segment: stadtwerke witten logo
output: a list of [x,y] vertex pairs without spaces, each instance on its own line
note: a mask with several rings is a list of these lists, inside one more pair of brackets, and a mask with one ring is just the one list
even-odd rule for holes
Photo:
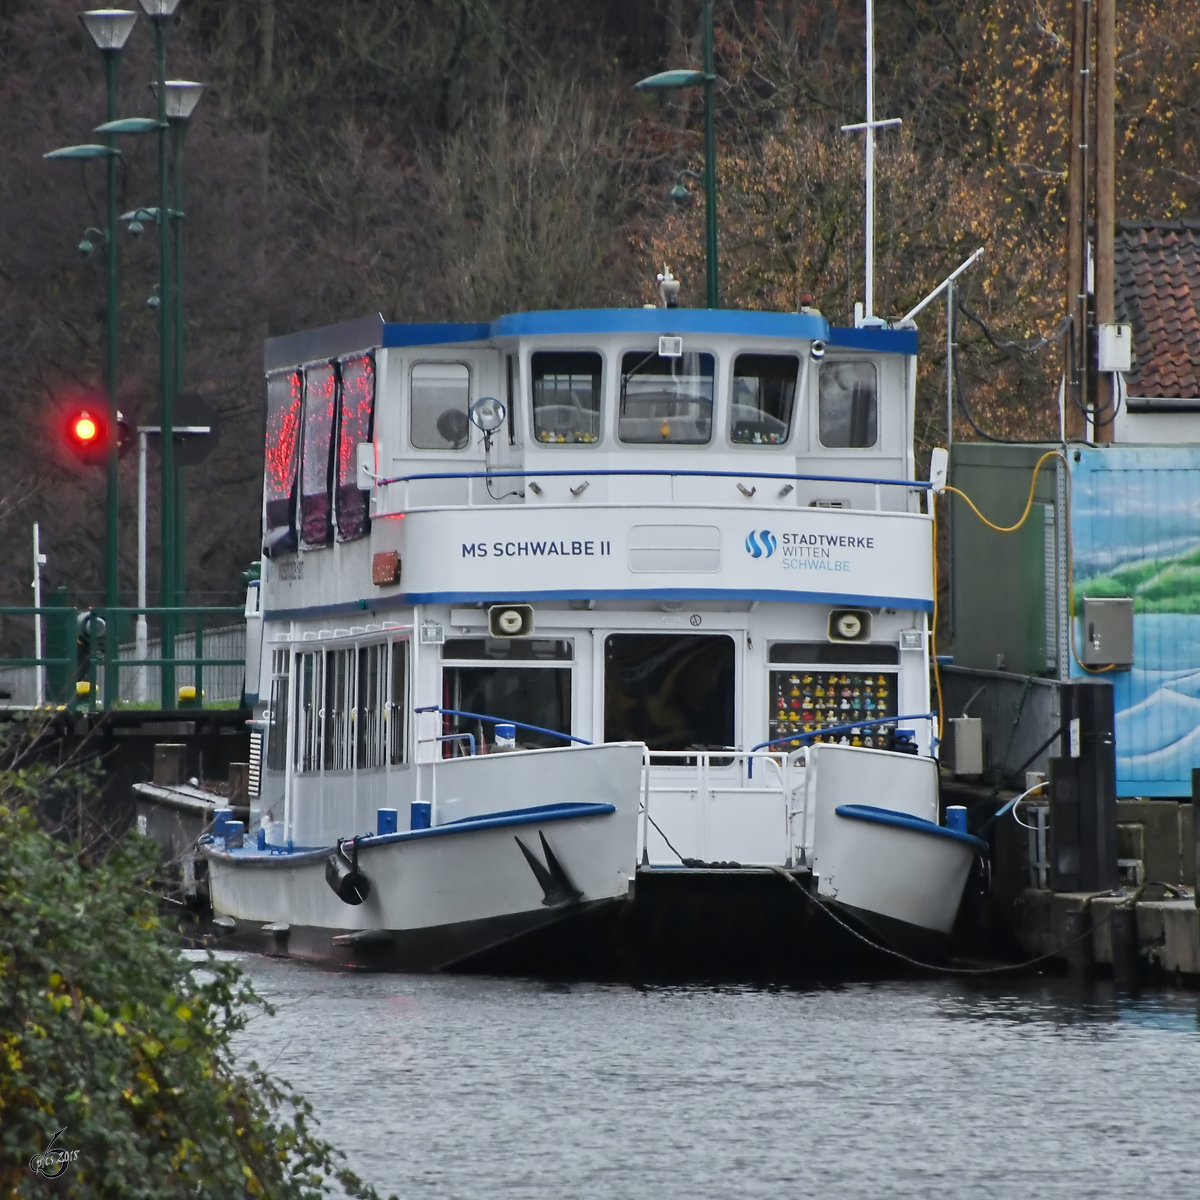
[[746,551],[754,558],[771,557],[777,547],[777,538],[768,530],[752,531],[748,535],[745,541]]

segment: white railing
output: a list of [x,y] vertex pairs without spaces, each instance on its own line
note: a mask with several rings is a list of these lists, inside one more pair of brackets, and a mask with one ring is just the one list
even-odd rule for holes
[[639,827],[638,861],[654,866],[678,866],[686,862],[797,867],[808,860],[808,819],[803,752],[715,751],[647,751],[643,764]]

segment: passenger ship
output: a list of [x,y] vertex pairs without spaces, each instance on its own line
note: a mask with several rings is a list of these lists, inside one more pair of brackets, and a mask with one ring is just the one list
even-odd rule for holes
[[935,599],[930,482],[914,479],[915,328],[831,328],[819,313],[700,310],[663,307],[522,313],[479,324],[394,324],[370,318],[267,341],[263,571],[249,598],[248,678],[262,763],[249,831],[222,827],[206,846],[212,904],[227,926],[277,952],[381,967],[756,977],[836,973],[869,940],[906,948],[946,939],[980,841],[939,824],[935,718],[930,701],[930,617]]

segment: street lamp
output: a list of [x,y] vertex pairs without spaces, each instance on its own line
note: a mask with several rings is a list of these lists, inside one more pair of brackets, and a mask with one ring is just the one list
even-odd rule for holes
[[[176,398],[183,394],[184,386],[183,252],[184,234],[183,171],[183,142],[193,113],[207,85],[193,81],[169,80],[165,82],[166,98],[166,114],[171,130],[174,153],[174,207],[171,214],[174,231],[174,290],[172,298],[174,325],[174,393]],[[176,581],[177,595],[182,601],[186,588],[185,559],[186,508],[184,473],[177,470],[175,499],[176,517],[175,555],[177,574]]]
[[[641,91],[670,90],[702,85],[704,89],[705,119],[705,152],[706,264],[707,308],[719,307],[718,267],[717,259],[716,162],[713,103],[714,99],[713,40],[712,0],[704,0],[703,27],[703,48],[704,66],[702,71],[681,69],[662,72],[639,81],[635,86]],[[678,179],[671,195],[678,199],[677,193],[684,185]]]
[[[118,151],[115,146],[115,134],[106,134],[105,144],[68,147],[46,154],[49,159],[86,159],[102,157],[107,158],[107,220],[104,234],[107,264],[106,381],[110,416],[106,472],[105,602],[110,609],[119,606],[119,491],[117,430],[118,418],[118,257],[116,239],[116,175]],[[118,68],[120,55],[138,19],[137,12],[118,9],[97,9],[78,14],[80,21],[102,55],[106,88],[106,122],[113,121],[116,113]],[[106,670],[106,703],[117,699],[112,692],[113,672]],[[82,253],[90,253],[89,229],[80,244]]]
[[[106,530],[105,587],[106,605],[111,608],[119,606],[119,499],[118,448],[116,443],[119,391],[118,364],[118,258],[116,236],[116,182],[117,159],[114,133],[107,133],[105,141],[107,149],[107,221],[104,235],[107,261],[107,384],[110,420],[110,432],[106,470]],[[137,12],[121,9],[97,9],[78,14],[80,21],[102,55],[106,88],[106,123],[116,119],[117,95],[117,77],[120,55],[138,19]],[[106,691],[110,682],[106,671]]]
[[[169,610],[175,603],[176,563],[174,549],[176,529],[173,439],[173,414],[170,306],[169,302],[170,272],[169,221],[163,217],[168,211],[168,122],[165,68],[167,28],[180,0],[139,0],[140,6],[153,25],[156,52],[159,152],[159,234],[160,256],[159,304],[160,369],[161,555],[161,605]],[[174,621],[165,613],[162,623],[162,705],[175,704]]]

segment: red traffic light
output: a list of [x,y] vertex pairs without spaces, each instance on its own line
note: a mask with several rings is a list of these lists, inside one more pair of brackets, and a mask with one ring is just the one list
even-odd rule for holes
[[94,402],[78,402],[69,408],[65,414],[64,430],[66,446],[78,460],[88,465],[102,465],[107,459],[110,434],[108,415],[104,408]]
[[71,431],[74,441],[81,446],[90,446],[95,443],[100,433],[100,429],[95,418],[86,410],[75,416]]
[[[107,462],[110,444],[114,436],[109,412],[103,400],[94,399],[76,400],[67,406],[62,414],[62,435],[66,448],[84,465],[103,465]],[[115,439],[119,456],[123,456],[132,443],[132,430],[122,414],[118,414],[115,433]]]

